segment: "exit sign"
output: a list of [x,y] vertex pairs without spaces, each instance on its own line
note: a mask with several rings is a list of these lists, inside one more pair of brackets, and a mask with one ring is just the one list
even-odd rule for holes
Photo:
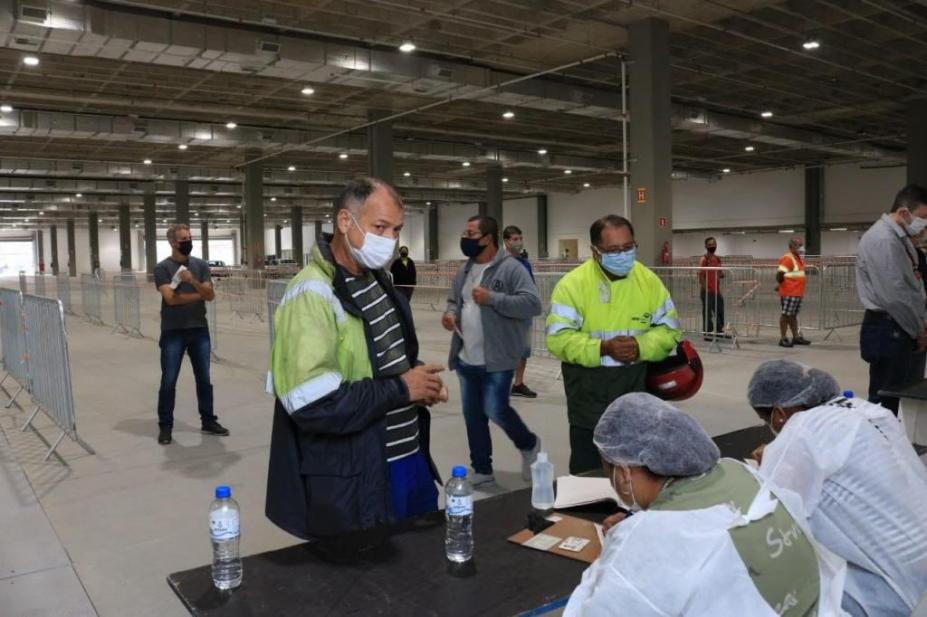
[[642,204],[646,203],[647,199],[647,188],[637,188],[637,203]]

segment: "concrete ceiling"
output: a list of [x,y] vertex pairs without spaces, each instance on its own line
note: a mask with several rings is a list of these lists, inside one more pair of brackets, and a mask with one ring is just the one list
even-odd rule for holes
[[[91,206],[112,217],[119,202],[134,204],[148,181],[167,191],[174,176],[226,185],[222,204],[193,192],[193,210],[224,221],[222,207],[241,203],[241,163],[259,156],[266,157],[268,198],[279,188],[278,200],[267,203],[270,220],[286,218],[292,204],[321,209],[347,177],[366,170],[366,124],[370,113],[402,115],[394,123],[397,183],[410,203],[480,200],[486,164],[500,161],[505,168],[507,196],[618,185],[621,178],[620,55],[626,46],[627,24],[647,16],[670,22],[674,109],[674,169],[688,174],[717,176],[725,166],[735,172],[856,161],[902,164],[906,142],[904,112],[911,102],[927,95],[927,9],[923,2],[896,0],[634,0],[101,0],[0,0],[0,102],[15,109],[0,115],[0,195],[32,195],[11,211],[0,205],[0,224],[41,220],[38,214]],[[50,175],[59,183],[94,183],[95,203],[57,202],[41,185]],[[3,180],[42,180],[33,190]],[[406,40],[418,46],[412,55],[396,50]],[[806,51],[801,42],[818,39],[821,49]],[[36,68],[21,62],[29,53],[41,59]],[[125,180],[138,186],[121,193]]]

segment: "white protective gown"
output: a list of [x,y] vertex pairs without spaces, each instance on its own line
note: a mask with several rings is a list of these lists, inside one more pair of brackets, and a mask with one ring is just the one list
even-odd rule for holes
[[927,589],[927,470],[907,440],[900,422],[886,408],[861,400],[841,397],[821,406],[793,415],[775,440],[765,448],[760,473],[776,485],[792,490],[801,497],[815,539],[848,562],[846,594],[871,617],[908,616]]
[[[601,555],[584,573],[580,585],[573,591],[563,617],[774,617],[779,614],[760,595],[732,541],[729,530],[760,519],[774,511],[777,501],[769,491],[761,489],[745,515],[727,504],[703,509],[683,511],[645,511],[637,513],[609,530]],[[794,494],[777,490],[776,495],[806,534],[819,554],[819,572],[822,592],[818,607],[818,617],[837,617],[847,615],[839,608],[846,569],[843,561],[815,544],[804,527],[800,502]]]

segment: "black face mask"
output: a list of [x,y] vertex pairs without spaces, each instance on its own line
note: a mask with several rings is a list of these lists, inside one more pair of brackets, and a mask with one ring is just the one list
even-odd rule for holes
[[407,258],[408,256],[408,252],[406,251],[403,251],[399,253],[402,258]]
[[706,247],[708,252],[712,254],[714,254],[716,251],[717,247],[715,246],[709,246],[711,247]]
[[182,255],[187,256],[191,254],[193,247],[193,243],[191,239],[187,241],[183,241],[178,243],[178,250]]
[[469,238],[463,237],[460,241],[460,247],[463,254],[469,258],[473,258],[479,255],[487,247],[479,244],[482,237],[478,238]]

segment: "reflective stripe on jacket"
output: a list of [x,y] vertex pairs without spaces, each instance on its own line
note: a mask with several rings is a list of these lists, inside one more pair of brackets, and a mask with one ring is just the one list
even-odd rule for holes
[[779,259],[778,272],[783,273],[783,281],[779,285],[779,295],[783,297],[799,297],[804,296],[806,284],[806,280],[805,265],[801,257],[794,255],[789,251]]

